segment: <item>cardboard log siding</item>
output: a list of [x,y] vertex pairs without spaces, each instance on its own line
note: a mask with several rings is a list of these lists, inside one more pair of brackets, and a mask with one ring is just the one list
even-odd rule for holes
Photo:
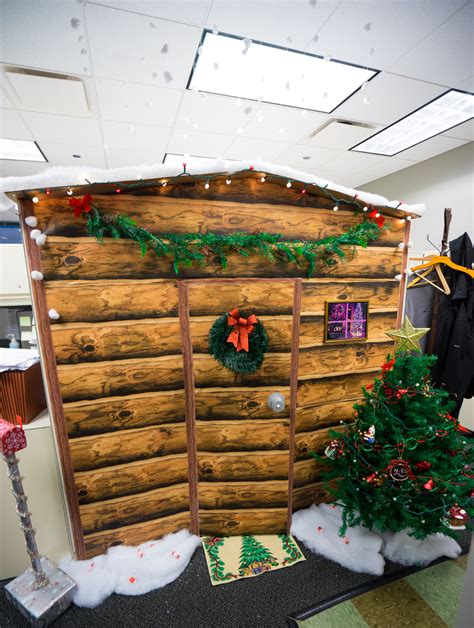
[[[136,544],[187,527],[205,534],[273,533],[286,531],[293,510],[331,499],[321,482],[322,464],[309,456],[310,449],[323,450],[331,429],[354,419],[353,404],[362,397],[361,388],[372,380],[392,347],[383,331],[395,325],[400,302],[400,284],[393,279],[402,269],[402,256],[396,245],[407,237],[405,222],[390,214],[380,238],[365,249],[347,249],[347,258],[331,268],[318,265],[314,278],[306,279],[306,270],[293,265],[273,265],[263,257],[230,255],[226,271],[216,263],[184,269],[176,277],[170,260],[159,259],[150,251],[142,259],[138,246],[129,240],[105,240],[102,245],[87,237],[84,220],[74,218],[63,193],[34,191],[40,202],[21,201],[21,217],[34,212],[48,240],[40,250],[25,231],[24,243],[33,268],[43,271],[42,296],[33,295],[36,312],[48,327],[41,340],[51,354],[49,384],[56,396],[55,431],[62,435],[62,461],[77,557],[93,556],[118,543]],[[154,233],[208,231],[223,233],[263,230],[291,239],[320,238],[341,233],[362,219],[341,201],[339,213],[333,213],[331,200],[268,182],[263,186],[251,177],[234,180],[232,186],[216,180],[207,194],[196,180],[117,195],[107,184],[83,188],[105,212],[129,215]],[[269,334],[269,351],[260,370],[253,375],[239,376],[219,366],[208,354],[208,333],[214,319],[232,307],[257,312]],[[368,342],[324,345],[324,305],[327,300],[370,300]],[[283,392],[287,402],[284,412],[275,415],[266,404],[270,393]],[[47,309],[57,309],[60,320],[47,322]],[[294,300],[296,281],[301,282],[301,300]],[[300,314],[294,326],[293,309],[297,301]]]

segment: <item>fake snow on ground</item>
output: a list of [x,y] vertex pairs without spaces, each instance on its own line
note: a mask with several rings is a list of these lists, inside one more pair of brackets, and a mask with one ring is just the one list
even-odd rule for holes
[[382,535],[359,526],[348,529],[345,537],[339,537],[338,532],[342,522],[342,513],[340,508],[334,505],[320,504],[294,513],[291,533],[312,551],[336,562],[352,571],[380,575],[384,572],[385,559],[405,565],[423,566],[442,556],[456,558],[461,552],[461,547],[451,538],[441,534],[434,534],[421,541],[408,536],[407,532],[389,533]]
[[[84,185],[88,183],[127,181],[151,178],[173,177],[179,175],[182,171],[182,167],[169,164],[144,164],[107,170],[103,169],[83,167],[51,167],[38,174],[21,177],[11,177],[0,178],[0,213],[15,208],[14,202],[5,196],[5,192],[62,186]],[[358,200],[369,205],[386,206],[421,215],[425,212],[425,204],[409,205],[397,200],[389,201],[383,196],[357,190],[336,184],[322,178],[282,165],[273,164],[259,160],[247,161],[229,161],[218,159],[205,165],[194,161],[191,157],[186,160],[188,173],[192,175],[203,175],[217,173],[225,173],[232,174],[251,167],[258,172],[266,172],[308,184],[314,183],[320,186],[327,186],[328,191],[337,192],[351,196],[357,195]]]
[[78,588],[73,600],[77,606],[93,608],[100,604],[113,593],[128,595],[140,595],[165,586],[173,581],[185,570],[195,550],[200,544],[200,538],[185,530],[170,534],[159,540],[149,541],[137,546],[119,546],[110,548],[107,553],[87,560],[79,561],[69,559],[61,561],[60,566],[77,584]]

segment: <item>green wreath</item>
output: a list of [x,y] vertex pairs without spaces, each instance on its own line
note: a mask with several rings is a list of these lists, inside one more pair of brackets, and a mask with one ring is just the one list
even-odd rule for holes
[[243,374],[251,374],[258,370],[263,361],[265,353],[268,349],[268,338],[264,325],[253,314],[247,317],[245,313],[234,309],[216,319],[209,332],[209,352],[220,364],[236,373]]

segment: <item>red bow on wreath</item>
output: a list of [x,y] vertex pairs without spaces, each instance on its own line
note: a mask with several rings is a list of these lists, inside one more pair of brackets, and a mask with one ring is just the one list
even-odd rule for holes
[[76,198],[69,198],[69,205],[74,208],[74,215],[77,217],[81,216],[82,213],[89,213],[92,209],[91,200],[92,202],[92,196],[89,194],[85,194],[82,199]]
[[234,326],[226,341],[233,344],[237,352],[241,351],[242,349],[247,352],[249,351],[249,344],[248,337],[253,331],[255,325],[258,321],[257,317],[253,314],[246,318],[242,318],[238,309],[236,308],[228,312],[228,317],[227,322],[229,326]]

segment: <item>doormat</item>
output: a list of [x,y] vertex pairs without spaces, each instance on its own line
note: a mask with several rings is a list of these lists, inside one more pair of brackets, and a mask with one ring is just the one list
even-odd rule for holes
[[298,562],[306,560],[292,535],[279,534],[277,535],[251,535],[224,537],[210,536],[202,537],[202,542],[212,585],[218,585],[244,578],[257,576],[266,572],[290,566]]

